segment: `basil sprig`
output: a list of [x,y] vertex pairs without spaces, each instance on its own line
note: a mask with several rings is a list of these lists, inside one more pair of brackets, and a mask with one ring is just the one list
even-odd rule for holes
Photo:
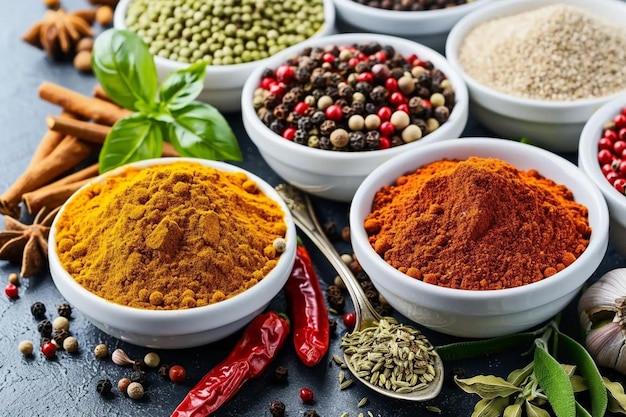
[[242,161],[242,156],[237,140],[226,119],[211,105],[193,100],[202,92],[207,63],[200,62],[170,73],[159,86],[157,73],[153,58],[148,48],[138,35],[128,30],[109,29],[98,36],[94,44],[92,62],[93,71],[102,87],[115,103],[134,112],[116,123],[108,134],[99,156],[99,169],[101,173],[127,163],[161,156],[163,141],[170,142],[181,156],[194,157],[215,160],[225,160]]

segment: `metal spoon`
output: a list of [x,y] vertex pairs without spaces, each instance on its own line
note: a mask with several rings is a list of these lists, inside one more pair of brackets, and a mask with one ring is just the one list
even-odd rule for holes
[[[374,324],[383,318],[371,305],[357,280],[348,266],[344,263],[331,242],[329,241],[319,223],[308,195],[295,187],[287,184],[279,184],[275,189],[286,203],[290,210],[296,224],[309,238],[326,257],[342,279],[353,301],[357,323],[353,332],[376,325]],[[371,389],[383,395],[394,398],[413,401],[425,401],[436,397],[442,389],[444,371],[443,364],[439,356],[434,352],[434,360],[435,374],[434,379],[425,388],[408,393],[400,393],[380,387],[359,376],[352,365],[348,355],[344,353],[345,363],[354,376]]]

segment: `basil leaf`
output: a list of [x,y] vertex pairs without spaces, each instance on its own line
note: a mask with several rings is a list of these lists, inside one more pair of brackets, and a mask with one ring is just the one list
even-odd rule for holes
[[215,108],[207,104],[196,102],[192,102],[180,109],[172,112],[174,135],[168,139],[181,155],[216,160],[229,160],[242,161],[242,155],[236,138],[227,121]]
[[602,380],[602,377],[593,359],[585,348],[572,338],[558,331],[557,336],[561,345],[569,354],[576,365],[578,371],[585,380],[588,388],[591,400],[591,415],[594,417],[601,417],[605,415],[608,400],[606,389]]
[[160,99],[171,111],[180,109],[194,100],[202,91],[204,87],[204,80],[207,66],[206,62],[197,62],[184,69],[171,72],[162,83],[160,87]]
[[136,102],[141,102],[151,105],[155,103],[158,84],[157,73],[153,58],[145,44],[138,35],[133,32],[126,30],[109,29],[105,31],[96,38],[93,49],[92,62],[93,71],[102,87],[114,102],[123,107],[134,111],[138,110]]
[[518,392],[522,392],[522,389],[514,385],[499,377],[491,375],[479,375],[474,377],[463,379],[455,377],[454,380],[461,389],[468,393],[473,393],[478,395],[484,399],[492,399],[498,397],[507,397]]
[[141,160],[160,157],[161,155],[163,142],[160,125],[146,116],[141,114],[135,113],[115,123],[105,140],[99,156],[99,169],[101,173],[125,164]]
[[[544,341],[538,338],[535,342],[536,346],[534,356],[534,372],[537,382],[546,395],[554,412],[557,417],[570,417],[575,415],[575,401],[573,389],[567,374],[555,358],[548,353]],[[527,414],[531,415],[528,406],[530,403],[527,402]],[[537,412],[537,410],[532,410],[533,412]],[[542,414],[533,414],[537,416]]]

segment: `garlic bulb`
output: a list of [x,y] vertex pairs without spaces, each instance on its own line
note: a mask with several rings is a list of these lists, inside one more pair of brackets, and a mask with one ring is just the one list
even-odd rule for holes
[[595,360],[598,365],[614,369],[626,375],[626,268],[618,268],[606,273],[595,283],[590,286],[581,296],[578,306],[579,316],[582,326],[586,333],[586,346],[590,354]]

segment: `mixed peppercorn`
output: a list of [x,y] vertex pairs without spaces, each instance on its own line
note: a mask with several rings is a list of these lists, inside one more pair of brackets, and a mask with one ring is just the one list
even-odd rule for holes
[[366,6],[389,10],[400,11],[420,11],[442,9],[465,4],[473,0],[394,0],[353,0],[356,2]]
[[442,71],[434,67],[432,62],[423,60],[414,54],[405,56],[397,52],[393,46],[369,42],[352,45],[305,48],[301,53],[275,69],[266,69],[254,94],[253,103],[259,117],[266,126],[279,135],[298,144],[325,150],[348,151],[368,151],[384,149],[416,141],[433,131],[448,120],[455,103],[455,93],[450,82]]
[[598,142],[598,153],[597,157],[603,174],[612,186],[622,194],[626,194],[626,108],[623,108],[620,113],[615,116],[605,124],[602,136]]

